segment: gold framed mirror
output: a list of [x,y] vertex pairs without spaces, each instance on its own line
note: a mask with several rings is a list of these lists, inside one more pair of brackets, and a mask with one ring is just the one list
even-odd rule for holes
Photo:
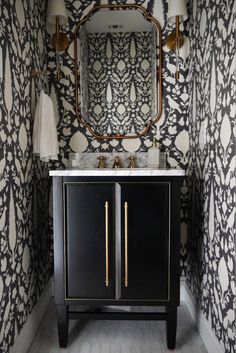
[[96,5],[89,12],[76,26],[74,44],[75,54],[75,80],[76,114],[82,125],[86,127],[96,139],[112,139],[135,138],[143,136],[160,118],[162,113],[162,56],[161,27],[158,21],[151,16],[143,6],[136,4],[114,4],[112,5]]

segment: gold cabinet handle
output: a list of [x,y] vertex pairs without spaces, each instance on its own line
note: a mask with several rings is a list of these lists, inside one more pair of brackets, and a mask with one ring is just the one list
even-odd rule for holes
[[105,283],[106,287],[110,286],[109,285],[109,268],[108,245],[108,240],[109,232],[108,215],[108,211],[109,205],[107,200],[105,203],[105,244],[106,262],[106,266]]
[[126,202],[124,203],[125,215],[125,277],[124,281],[125,287],[128,287],[128,202]]

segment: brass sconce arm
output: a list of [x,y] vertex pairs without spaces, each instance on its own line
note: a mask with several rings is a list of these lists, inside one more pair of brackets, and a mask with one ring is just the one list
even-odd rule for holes
[[69,45],[69,41],[65,33],[61,32],[60,29],[60,23],[62,24],[66,24],[68,20],[67,10],[66,9],[65,5],[64,0],[49,0],[48,5],[48,22],[51,26],[55,24],[55,32],[52,36],[52,41],[51,39],[52,46],[55,50],[56,54],[56,59],[57,79],[61,78],[60,77],[60,62],[59,53],[67,49]]
[[67,37],[65,33],[61,32],[60,31],[59,17],[57,16],[56,15],[56,19],[55,28],[56,30],[52,37],[52,45],[55,50],[61,52],[67,49],[69,45],[69,42]]
[[179,59],[179,49],[183,46],[184,42],[184,37],[182,33],[180,31],[180,23],[181,19],[183,21],[187,19],[187,12],[186,7],[185,0],[169,0],[169,7],[168,11],[167,20],[172,23],[173,23],[175,19],[176,26],[176,30],[174,31],[169,35],[168,36],[166,40],[166,44],[168,48],[176,53],[176,80],[180,79],[179,78],[179,68],[180,64]]
[[174,31],[170,34],[167,36],[166,43],[167,47],[172,51],[176,51],[177,47],[180,49],[183,46],[184,42],[184,37],[182,33],[180,32],[179,27],[179,16],[176,16],[176,31]]

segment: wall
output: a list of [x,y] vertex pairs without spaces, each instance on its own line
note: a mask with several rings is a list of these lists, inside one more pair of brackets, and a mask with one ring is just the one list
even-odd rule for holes
[[236,291],[235,282],[236,266],[235,262],[236,210],[235,206],[236,202],[236,132],[235,128],[236,104],[236,78],[235,74],[236,62],[236,24],[235,20],[236,4],[234,0],[225,1],[219,0],[191,0],[189,8],[190,22],[191,56],[190,69],[191,93],[190,108],[191,156],[190,160],[192,176],[189,189],[192,190],[192,228],[189,233],[187,282],[199,306],[211,325],[225,352],[236,352]]
[[88,82],[89,107],[88,108],[89,120],[96,131],[102,136],[109,134],[119,134],[138,133],[145,129],[146,124],[152,117],[153,96],[152,93],[152,80],[156,81],[156,76],[152,78],[152,32],[131,32],[129,33],[89,33],[87,37],[88,41]]
[[[226,352],[235,352],[235,241],[235,64],[235,37],[233,28],[234,1],[190,0],[190,35],[191,39],[190,88],[188,82],[188,65],[183,59],[180,80],[176,83],[174,76],[174,57],[164,48],[163,88],[164,106],[163,115],[159,123],[163,148],[170,150],[170,164],[189,170],[189,186],[193,196],[189,201],[186,181],[182,189],[182,265],[186,259],[186,229],[188,204],[192,201],[192,225],[188,247],[187,282],[200,306],[209,321]],[[45,40],[45,2],[18,0],[3,0],[1,4],[0,49],[0,101],[1,121],[0,178],[1,206],[0,210],[1,252],[0,297],[1,302],[0,343],[1,352],[8,352],[51,274],[50,255],[50,245],[48,211],[49,186],[47,176],[47,168],[32,156],[32,113],[34,109],[35,89],[31,74],[34,65],[41,66],[44,56],[43,44]],[[64,167],[70,151],[145,151],[150,147],[154,129],[141,139],[104,141],[96,140],[79,124],[75,114],[73,59],[73,42],[63,55],[62,77],[59,82],[54,79],[55,63],[53,51],[49,51],[49,67],[51,74],[52,95],[58,115],[58,127],[61,157],[59,163],[55,162],[51,167]],[[77,1],[67,0],[66,4],[70,15],[69,25],[66,29],[68,35],[73,33],[76,23],[97,1]],[[166,23],[167,0],[162,2],[139,0],[163,25],[163,39],[171,28]],[[192,136],[189,146],[189,129]],[[190,104],[188,91],[192,92]]]
[[[86,0],[82,2],[67,0],[66,5],[69,16],[69,24],[65,29],[71,41],[68,51],[62,54],[62,69],[60,81],[55,80],[56,73],[54,52],[49,48],[48,64],[51,75],[52,95],[57,112],[58,120],[58,127],[60,150],[60,161],[52,164],[51,168],[64,168],[68,160],[68,154],[71,152],[110,152],[114,151],[124,152],[147,151],[152,144],[153,136],[156,133],[154,127],[146,136],[132,140],[110,140],[112,141],[94,139],[88,131],[84,127],[80,125],[75,114],[75,93],[74,66],[73,62],[74,54],[73,34],[75,30],[76,24],[95,4],[102,3],[99,1],[92,1]],[[170,164],[187,170],[188,163],[189,137],[188,131],[189,125],[189,112],[188,103],[189,99],[187,78],[188,74],[187,56],[188,40],[185,46],[181,51],[182,59],[180,78],[177,83],[175,79],[175,56],[169,53],[168,49],[164,45],[163,66],[163,114],[158,124],[160,128],[160,140],[163,150],[168,150],[170,153]],[[167,4],[167,0],[157,1],[150,0],[148,1],[141,0],[136,2],[142,4],[147,9],[149,13],[159,20],[163,30],[163,40],[174,26],[166,23]],[[182,273],[185,274],[185,268],[187,233],[187,209],[188,205],[187,190],[187,185],[185,180],[182,190],[182,229],[181,233]],[[116,2],[109,0],[109,4]],[[127,3],[130,1],[122,1],[122,3]]]
[[1,247],[0,288],[0,352],[4,353],[9,351],[46,284],[51,274],[50,248],[52,239],[48,236],[49,226],[48,216],[49,188],[47,174],[47,167],[32,156],[32,129],[35,100],[35,80],[30,73],[34,67],[40,68],[45,56],[45,13],[46,1],[10,0],[1,0],[0,13],[0,149],[0,235]]

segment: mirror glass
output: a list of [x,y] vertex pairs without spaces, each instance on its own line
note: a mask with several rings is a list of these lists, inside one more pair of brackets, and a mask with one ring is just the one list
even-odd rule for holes
[[158,22],[148,16],[145,10],[140,6],[128,9],[123,6],[100,5],[96,7],[86,19],[77,27],[75,40],[76,72],[76,97],[77,113],[81,122],[88,127],[92,134],[98,138],[121,138],[136,137],[144,134],[152,124],[160,118],[161,112],[161,65],[160,30]]

